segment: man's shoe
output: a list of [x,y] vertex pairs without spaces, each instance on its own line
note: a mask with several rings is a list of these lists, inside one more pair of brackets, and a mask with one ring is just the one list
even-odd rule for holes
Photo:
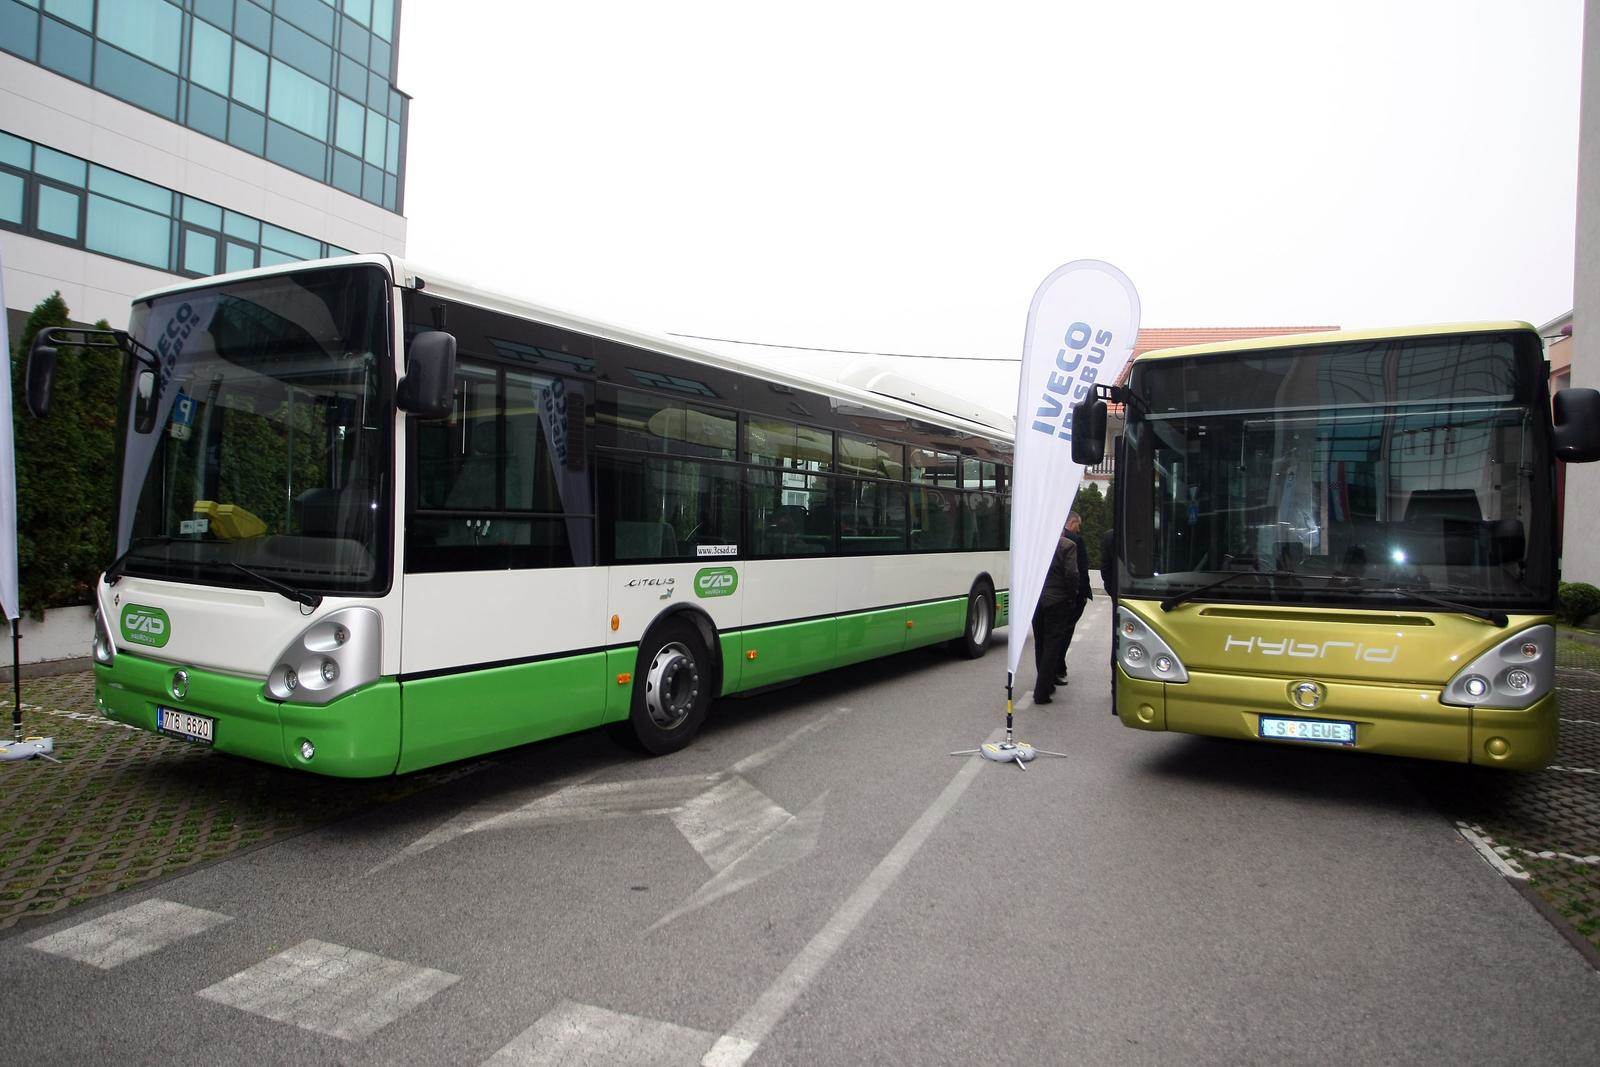
[[1036,706],[1053,703],[1052,696],[1042,696],[1034,695],[1033,702]]
[[1065,671],[1055,677],[1055,682],[1057,686],[1064,686],[1068,684],[1068,677]]

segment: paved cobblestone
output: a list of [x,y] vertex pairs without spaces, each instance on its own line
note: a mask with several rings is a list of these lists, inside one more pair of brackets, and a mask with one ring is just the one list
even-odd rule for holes
[[1581,937],[1600,952],[1600,647],[1565,638],[1558,642],[1557,684],[1561,708],[1560,743],[1555,764],[1540,773],[1517,774],[1443,764],[1417,764],[1411,771],[1412,780],[1446,815],[1474,828],[1510,866],[1529,875],[1529,886],[1553,907]]
[[[54,737],[58,765],[40,759],[0,763],[0,929],[251,847],[381,805],[482,768],[482,761],[412,776],[352,782],[299,774],[227,756],[195,745],[113,723],[94,711],[92,671],[23,682],[24,733]],[[8,734],[13,703],[0,700],[0,719]]]

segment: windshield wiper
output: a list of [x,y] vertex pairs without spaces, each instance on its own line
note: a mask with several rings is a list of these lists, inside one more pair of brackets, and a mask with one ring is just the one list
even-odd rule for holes
[[1290,571],[1260,571],[1251,570],[1230,573],[1221,578],[1164,599],[1159,603],[1163,611],[1170,612],[1183,603],[1196,598],[1214,589],[1246,577],[1267,578],[1271,579],[1290,578],[1298,581],[1304,576]]
[[257,581],[267,588],[279,593],[292,601],[307,606],[313,611],[322,604],[322,595],[300,591],[288,585],[261,574],[235,561],[230,561],[229,565]]
[[129,556],[137,549],[159,543],[169,543],[180,539],[174,535],[156,535],[131,540],[127,548],[105,569],[104,580],[108,586],[115,586],[123,575],[123,568]]
[[1507,626],[1508,617],[1504,611],[1478,607],[1439,597],[1420,589],[1401,585],[1379,586],[1360,585],[1354,588],[1355,592],[1398,596],[1487,621],[1498,627]]

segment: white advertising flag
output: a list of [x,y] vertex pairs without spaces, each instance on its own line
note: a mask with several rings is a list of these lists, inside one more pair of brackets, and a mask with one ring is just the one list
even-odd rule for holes
[[1084,471],[1071,460],[1072,411],[1076,404],[1092,396],[1094,383],[1114,384],[1131,355],[1139,328],[1140,304],[1134,285],[1119,269],[1097,260],[1078,260],[1059,267],[1038,287],[1029,310],[1019,385],[1014,475],[1012,487],[1010,620],[1007,657],[1008,673],[1016,674],[1047,571]]
[[10,343],[4,311],[3,284],[0,284],[0,349],[7,354],[7,372],[0,380],[0,606],[6,619],[15,620],[19,618],[17,510]]

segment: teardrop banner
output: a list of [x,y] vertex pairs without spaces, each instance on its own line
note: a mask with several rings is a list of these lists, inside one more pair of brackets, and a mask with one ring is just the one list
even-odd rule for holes
[[1140,302],[1133,283],[1115,266],[1096,260],[1076,260],[1054,270],[1037,289],[1029,311],[1019,386],[1011,521],[1010,620],[1007,655],[1008,678],[1017,671],[1046,574],[1083,475],[1083,467],[1072,460],[1072,413],[1075,405],[1092,396],[1095,383],[1114,384],[1132,354],[1140,323]]

